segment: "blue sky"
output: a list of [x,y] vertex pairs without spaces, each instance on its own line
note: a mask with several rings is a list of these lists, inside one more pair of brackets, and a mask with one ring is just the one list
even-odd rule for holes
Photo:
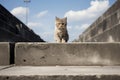
[[[31,0],[30,4],[29,2],[28,5],[28,24],[27,24],[29,28],[33,29],[33,30],[36,34],[40,35],[43,40],[50,42],[54,42],[54,38],[55,20],[55,16],[57,16],[61,18],[66,17],[67,17],[68,21],[68,26],[67,26],[70,38],[69,41],[70,42],[77,38],[78,38],[79,35],[93,22],[108,9],[116,0]],[[24,0],[0,0],[0,4],[1,4],[14,15],[24,23],[26,23],[26,5],[24,2]]]

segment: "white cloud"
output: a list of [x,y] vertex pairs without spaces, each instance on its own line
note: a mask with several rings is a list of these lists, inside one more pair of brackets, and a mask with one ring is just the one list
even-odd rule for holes
[[29,22],[28,25],[30,28],[38,27],[42,26],[42,24],[37,22]]
[[109,0],[95,0],[90,2],[90,7],[87,8],[87,9],[76,11],[71,10],[67,12],[66,12],[64,16],[68,17],[68,21],[86,21],[91,19],[95,19],[99,16],[107,9],[108,9],[109,5]]
[[54,43],[54,32],[50,31],[48,32],[46,32],[40,33],[40,35],[44,40],[49,41],[53,41]]
[[84,30],[88,28],[90,25],[91,24],[82,24],[80,28],[80,29]]
[[44,32],[42,35],[45,37],[49,37],[47,36],[51,35],[51,32]]
[[[26,7],[17,7],[13,9],[12,8],[11,13],[17,17],[22,17],[26,15]],[[27,7],[28,12],[29,14],[29,9]]]
[[15,17],[16,17],[24,23],[26,22],[26,9],[29,15],[29,8],[23,7],[17,7],[15,8],[10,11]]
[[101,15],[104,13],[102,12],[105,12],[109,7],[109,0],[93,0],[90,2],[90,6],[88,8],[81,10],[75,11],[71,10],[67,12],[66,12],[64,16],[68,18],[68,24],[69,22],[70,26],[68,26],[68,29],[70,33],[69,33],[71,40],[76,38],[76,36],[78,36],[86,29],[90,26],[93,22],[94,21]]
[[45,16],[48,12],[46,9],[45,11],[39,12],[37,15],[37,17],[41,17]]
[[73,27],[68,25],[67,28],[69,30],[73,29],[71,28]]

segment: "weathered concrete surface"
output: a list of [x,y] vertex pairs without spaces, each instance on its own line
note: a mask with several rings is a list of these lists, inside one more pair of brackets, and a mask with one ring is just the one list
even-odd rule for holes
[[10,55],[9,52],[10,54],[9,46],[10,48],[9,43],[5,42],[2,43],[0,43],[0,65],[9,65],[10,63]]
[[114,4],[101,16],[89,27],[80,35],[78,40],[75,40],[75,42],[120,42],[120,35],[119,37],[120,31],[119,32],[120,28],[119,25],[120,27],[120,0],[116,0],[115,4]]
[[90,67],[92,66],[87,67],[83,66],[82,67],[78,66],[77,67],[75,66],[59,66],[53,67],[55,66],[44,67],[46,66],[42,67],[38,67],[24,66],[25,67],[19,66],[15,66],[17,67],[13,67],[6,69],[0,71],[0,80],[120,80],[120,67],[118,66],[110,66],[104,67],[94,66]]
[[116,75],[104,75],[100,76],[100,79],[99,76],[98,77],[94,75],[92,76],[88,76],[90,75],[86,76],[82,75],[78,76],[74,76],[70,75],[72,76],[58,75],[60,76],[9,76],[11,77],[7,76],[0,76],[0,80],[120,80],[120,76]]
[[2,70],[8,66],[0,66],[0,70]]
[[7,69],[14,66],[15,65],[3,65],[1,66],[0,64],[0,71],[6,69]]
[[105,42],[103,41],[108,42],[120,42],[120,24],[118,25],[117,25],[113,28],[104,32],[104,33],[98,35],[93,37],[94,38],[91,38],[92,43],[93,42],[97,41],[98,42]]
[[64,44],[50,43],[17,43],[15,47],[15,64],[18,65],[30,65],[35,66],[33,65],[48,66],[62,65],[67,66],[84,66],[89,65],[93,66],[98,65],[104,65],[109,66],[107,65],[112,65],[117,66],[115,65],[120,65],[120,57],[119,59],[120,53],[120,43],[68,43]]

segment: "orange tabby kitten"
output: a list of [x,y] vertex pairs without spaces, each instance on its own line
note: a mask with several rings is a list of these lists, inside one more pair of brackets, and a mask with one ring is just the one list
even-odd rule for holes
[[55,39],[57,43],[64,43],[68,41],[69,37],[67,29],[67,17],[62,19],[61,19],[57,17],[56,16],[55,25],[56,25],[55,28]]

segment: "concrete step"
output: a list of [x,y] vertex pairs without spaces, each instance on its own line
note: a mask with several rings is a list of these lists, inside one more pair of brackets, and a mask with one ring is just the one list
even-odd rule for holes
[[6,66],[3,65],[1,66],[0,67],[0,71],[5,69],[15,66],[13,65],[4,65]]
[[0,71],[0,80],[120,80],[120,66],[103,66],[105,67],[97,66],[45,66],[41,67],[35,66],[16,66],[12,67],[9,68],[5,69],[4,69]]
[[54,66],[58,65],[67,66],[100,66],[120,66],[120,57],[119,59],[120,53],[120,44],[119,42],[117,43],[67,43],[63,44],[55,43],[17,43],[15,46],[15,63],[16,65],[31,66]]
[[0,41],[0,65],[9,65],[10,63],[10,47],[8,42],[3,42],[1,43]]
[[0,70],[2,70],[6,68],[8,66],[0,66]]

